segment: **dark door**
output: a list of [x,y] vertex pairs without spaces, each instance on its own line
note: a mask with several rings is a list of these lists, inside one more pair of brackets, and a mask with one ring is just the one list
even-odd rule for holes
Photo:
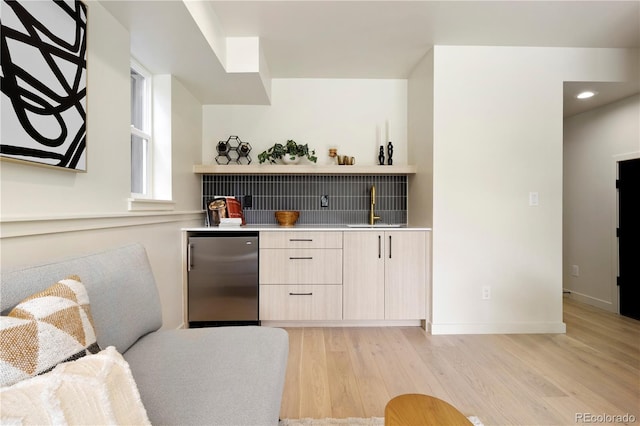
[[619,162],[618,176],[619,204],[618,232],[619,258],[619,276],[618,280],[620,303],[620,314],[640,320],[640,159],[635,159]]

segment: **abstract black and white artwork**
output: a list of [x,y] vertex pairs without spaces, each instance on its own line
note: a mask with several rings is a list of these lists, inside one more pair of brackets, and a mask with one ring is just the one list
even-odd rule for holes
[[3,159],[17,160],[63,168],[75,171],[86,171],[87,155],[86,132],[87,68],[87,9],[85,4],[78,0],[2,0],[0,13],[1,29],[1,130],[0,153]]

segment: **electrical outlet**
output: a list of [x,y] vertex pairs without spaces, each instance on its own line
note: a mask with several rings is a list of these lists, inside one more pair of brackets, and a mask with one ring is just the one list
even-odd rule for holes
[[325,208],[329,206],[329,199],[328,195],[321,195],[320,202],[320,204],[321,208]]
[[579,275],[579,266],[577,265],[572,265],[571,268],[571,275],[575,277],[578,277]]
[[538,206],[539,204],[539,196],[538,192],[530,192],[529,195],[529,206]]
[[482,289],[482,299],[485,300],[489,300],[491,297],[491,287],[489,286],[483,286]]

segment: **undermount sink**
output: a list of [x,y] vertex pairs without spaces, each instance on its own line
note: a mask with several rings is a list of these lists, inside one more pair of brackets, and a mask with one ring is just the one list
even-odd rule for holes
[[376,224],[372,225],[368,224],[347,224],[347,227],[352,228],[398,228],[404,226],[400,224]]

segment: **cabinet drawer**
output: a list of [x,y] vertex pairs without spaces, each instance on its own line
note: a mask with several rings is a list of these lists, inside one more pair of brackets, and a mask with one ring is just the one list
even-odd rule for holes
[[293,249],[310,248],[319,248],[323,249],[342,248],[342,232],[315,232],[279,231],[274,232],[266,231],[260,233],[260,248],[267,248]]
[[342,286],[338,285],[269,285],[260,287],[260,320],[296,320],[300,321],[313,320],[342,320]]
[[266,284],[342,284],[342,249],[260,249],[259,270],[259,281],[261,285]]

